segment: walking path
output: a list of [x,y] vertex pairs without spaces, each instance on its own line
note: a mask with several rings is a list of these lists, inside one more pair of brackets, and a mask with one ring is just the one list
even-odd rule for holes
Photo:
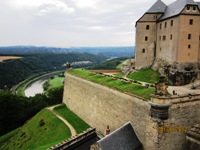
[[[194,83],[186,84],[188,85],[178,86],[169,86],[168,88],[168,92],[173,95],[173,89],[177,94],[178,95],[193,94],[200,94],[200,80],[195,81]],[[191,89],[193,86],[197,88],[195,89]]]
[[71,136],[75,136],[77,134],[75,130],[71,124],[66,120],[55,112],[53,110],[54,108],[60,105],[61,104],[57,105],[56,105],[46,108],[47,109],[53,113],[56,117],[62,121],[64,122],[62,123],[64,123],[69,127],[71,134]]

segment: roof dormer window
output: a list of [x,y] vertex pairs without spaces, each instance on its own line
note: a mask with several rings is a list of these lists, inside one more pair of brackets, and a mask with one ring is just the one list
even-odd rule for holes
[[187,6],[187,11],[189,11],[190,10],[190,6]]
[[193,5],[193,11],[196,11],[197,10],[195,5],[194,7]]

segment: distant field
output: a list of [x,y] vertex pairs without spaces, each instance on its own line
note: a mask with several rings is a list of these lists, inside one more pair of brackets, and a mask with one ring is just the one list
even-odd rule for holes
[[54,77],[48,80],[44,83],[43,82],[43,87],[44,91],[47,91],[51,89],[56,88],[63,86],[64,82],[64,77],[54,76]]
[[50,80],[49,83],[50,86],[49,89],[52,88],[59,87],[63,85],[63,83],[64,77],[55,77],[55,78]]
[[18,59],[23,57],[13,56],[0,56],[0,62],[4,61],[5,60],[14,59]]

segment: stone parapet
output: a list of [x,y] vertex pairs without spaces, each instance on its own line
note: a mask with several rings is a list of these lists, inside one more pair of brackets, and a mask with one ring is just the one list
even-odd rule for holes
[[87,140],[91,140],[90,139],[97,136],[96,131],[96,129],[94,128],[90,128],[85,131],[64,141],[56,145],[49,148],[49,150],[59,150],[61,149],[70,150],[74,149],[71,147],[76,147],[80,145],[82,143],[87,142]]
[[187,134],[186,138],[187,142],[187,150],[195,150],[200,149],[200,124],[197,124],[192,128],[191,129]]
[[172,104],[183,103],[195,101],[199,101],[200,99],[200,94],[188,94],[186,95],[181,95],[165,96],[157,96],[153,95],[151,98],[151,102],[157,103],[160,104]]
[[170,106],[172,106],[174,104],[181,104],[185,103],[190,102],[200,101],[200,94],[188,94],[190,95],[186,95],[178,96],[177,95],[171,96],[158,96],[156,95],[152,96],[150,101],[149,102],[150,106],[151,104],[150,114],[151,112],[151,117],[156,118],[163,120],[169,119],[168,118],[169,113],[168,113]]

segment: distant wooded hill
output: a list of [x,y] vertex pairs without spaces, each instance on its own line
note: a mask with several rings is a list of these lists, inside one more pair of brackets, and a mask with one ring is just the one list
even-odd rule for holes
[[85,52],[93,54],[100,54],[104,55],[108,57],[130,57],[134,55],[134,46],[122,47],[77,47],[65,48],[47,47],[43,47],[25,46],[10,46],[8,47],[0,47],[0,54],[8,54],[13,55],[13,54],[17,55],[25,54],[29,54],[48,53],[73,53],[71,52],[85,53]]
[[79,63],[78,64],[72,67],[86,67],[100,63],[106,60],[108,58],[102,55],[96,55],[85,53],[69,53],[65,54],[43,53],[44,54],[25,55],[21,56],[22,58],[14,60],[6,60],[2,62],[0,62],[0,89],[7,87],[9,88],[15,85],[29,77],[33,75],[38,74],[44,72],[50,72],[60,70],[65,70],[65,64],[66,62],[70,63],[75,62],[88,61],[91,63],[82,63],[84,64]]
[[96,65],[89,68],[89,69],[100,70],[112,70],[121,69],[116,67],[124,61],[125,60],[130,58],[126,57],[119,57],[121,58],[117,58],[111,59],[109,60]]

